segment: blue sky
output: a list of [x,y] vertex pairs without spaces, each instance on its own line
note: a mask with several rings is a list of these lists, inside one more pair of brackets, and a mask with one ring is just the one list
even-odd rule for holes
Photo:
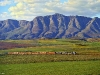
[[11,19],[26,20],[32,20],[37,16],[41,16],[50,15],[56,13],[60,13],[66,15],[77,15],[91,17],[100,17],[100,0],[0,0],[0,20]]

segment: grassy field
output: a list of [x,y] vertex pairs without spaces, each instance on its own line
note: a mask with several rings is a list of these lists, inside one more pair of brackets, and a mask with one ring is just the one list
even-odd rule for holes
[[36,63],[20,64],[1,64],[0,67],[0,75],[100,75],[100,66],[99,68],[100,64],[100,61],[67,61],[65,62],[56,62],[40,63]]
[[36,63],[43,62],[41,63],[46,62],[55,62],[68,61],[87,61],[92,60],[93,61],[100,60],[100,55],[7,55],[3,56],[0,56],[0,64],[15,64],[20,63],[18,64],[24,63],[22,64],[31,63]]
[[76,51],[78,53],[83,53],[81,54],[90,53],[94,53],[92,52],[96,53],[100,53],[100,42],[90,42],[79,40],[64,39],[48,39],[50,40],[47,39],[43,40],[45,39],[41,40],[37,39],[38,40],[3,40],[3,42],[8,42],[24,44],[29,44],[33,45],[33,47],[19,48],[8,49],[4,50],[0,50],[0,53],[8,52],[21,51],[31,51],[35,52],[40,51],[48,51],[46,52],[51,51],[68,51],[66,52]]
[[[16,48],[6,49],[0,50],[0,75],[100,75],[100,67],[99,69],[100,63],[100,42],[92,42],[80,40],[62,39],[37,39],[35,40],[1,40],[0,42],[8,42],[22,44],[29,44],[32,46],[30,47],[19,47],[21,48],[14,47]],[[39,52],[47,52],[51,51],[55,52],[55,51],[59,52],[64,51],[70,52],[74,51],[77,52],[77,55],[8,55],[5,53],[10,52],[17,52],[15,51],[20,52],[26,51]]]
[[[48,39],[50,40],[46,39],[38,39],[34,40],[3,40],[3,42],[10,42],[15,43],[26,44],[30,44],[34,46],[32,47],[28,47],[14,48],[10,49],[0,50],[1,55],[0,57],[0,61],[1,65],[3,63],[26,63],[24,62],[28,63],[41,62],[45,62],[60,61],[79,61],[83,60],[81,61],[86,60],[84,61],[89,60],[100,60],[100,42],[90,42],[79,40],[63,39]],[[11,52],[16,52],[16,51],[18,52],[23,51],[21,52],[25,51],[40,52],[44,51],[42,52],[55,51],[53,52],[58,51],[56,52],[63,51],[71,52],[73,51],[77,52],[77,55],[7,55],[4,53]]]

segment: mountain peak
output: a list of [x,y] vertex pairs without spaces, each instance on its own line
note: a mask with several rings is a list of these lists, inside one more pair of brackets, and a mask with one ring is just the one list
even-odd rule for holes
[[59,16],[64,16],[64,15],[59,13],[55,13],[54,15]]
[[56,15],[61,15],[63,14],[57,13],[53,14]]
[[94,17],[93,20],[98,20],[99,18],[98,17]]

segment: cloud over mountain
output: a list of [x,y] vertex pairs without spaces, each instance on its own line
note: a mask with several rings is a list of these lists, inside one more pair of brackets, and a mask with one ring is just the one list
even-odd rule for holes
[[[15,19],[21,19],[32,20],[34,17],[42,15],[40,16],[42,16],[55,13],[60,13],[66,15],[78,15],[90,17],[99,16],[100,14],[100,0],[64,0],[62,3],[62,0],[10,0],[12,1],[7,0],[3,0],[0,2],[0,6],[9,4],[13,4],[14,2],[14,5],[12,5],[8,8],[10,16]],[[9,18],[8,16],[4,15],[4,16]],[[0,17],[2,17],[1,15]]]
[[[81,15],[90,16],[94,16],[100,12],[100,8],[99,10],[100,4],[100,0],[68,0],[68,2],[61,3],[59,0],[20,0],[22,1],[17,1],[18,4],[15,6],[10,8],[9,11],[11,11],[11,14],[17,17],[22,16],[22,18],[28,16],[26,17],[34,16],[32,17],[36,16],[53,13],[60,12],[63,14],[70,15],[68,14],[73,15],[78,15],[76,14]],[[28,14],[30,15],[27,15]]]

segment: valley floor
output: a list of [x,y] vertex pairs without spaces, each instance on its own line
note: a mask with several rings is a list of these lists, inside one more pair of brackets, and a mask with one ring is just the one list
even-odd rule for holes
[[[36,39],[34,40],[1,40],[0,43],[0,75],[100,75],[100,42],[96,41],[93,42],[89,41],[78,40],[66,39]],[[73,52],[73,51],[77,53],[76,55],[9,55],[6,53],[11,52]]]

